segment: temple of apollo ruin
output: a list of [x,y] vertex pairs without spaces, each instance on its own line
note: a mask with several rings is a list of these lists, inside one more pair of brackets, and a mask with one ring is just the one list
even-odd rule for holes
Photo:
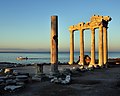
[[[107,36],[108,22],[111,21],[111,17],[107,16],[103,16],[95,15],[90,18],[90,22],[85,22],[87,23],[82,22],[77,24],[78,25],[73,25],[69,27],[70,35],[70,59],[69,64],[74,64],[74,32],[78,30],[80,31],[80,60],[79,65],[83,65],[83,67],[85,62],[84,59],[84,30],[90,29],[91,31],[91,59],[90,63],[88,67],[92,67],[98,65],[101,67],[105,65],[107,65],[108,55],[108,40]],[[99,28],[97,29],[99,29],[98,44],[98,64],[95,64],[95,29]]]

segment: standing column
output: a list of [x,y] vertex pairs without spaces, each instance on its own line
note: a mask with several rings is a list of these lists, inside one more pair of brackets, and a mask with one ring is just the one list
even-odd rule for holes
[[79,65],[84,65],[84,35],[83,31],[85,30],[81,29],[80,32],[80,60]]
[[58,72],[58,16],[51,16],[51,72],[56,73],[54,72]]
[[72,30],[70,30],[70,59],[69,64],[73,64],[74,62],[74,31]]
[[91,30],[91,61],[89,67],[93,67],[91,66],[95,65],[95,29],[93,27]]
[[103,27],[99,27],[99,66],[103,66]]
[[108,56],[108,44],[107,40],[108,42],[107,37],[107,29],[108,28],[104,27],[103,28],[104,37],[103,35],[104,45],[104,64],[107,64]]

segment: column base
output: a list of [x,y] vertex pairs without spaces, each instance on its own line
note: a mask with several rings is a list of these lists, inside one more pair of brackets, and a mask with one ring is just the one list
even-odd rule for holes
[[103,68],[103,64],[98,64],[99,67]]
[[71,65],[74,63],[69,61],[68,64]]
[[97,68],[97,64],[89,64],[88,68],[93,68],[91,67]]
[[84,64],[80,62],[77,64],[83,66]]
[[58,64],[51,64],[51,75],[54,74],[58,74],[59,73],[58,68]]
[[93,68],[95,66],[93,64],[89,64],[88,67],[89,68]]
[[103,65],[105,67],[103,68],[108,68],[108,63],[107,63]]

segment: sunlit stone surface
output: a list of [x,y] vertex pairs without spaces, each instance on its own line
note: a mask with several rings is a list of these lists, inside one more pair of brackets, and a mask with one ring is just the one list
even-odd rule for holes
[[56,73],[58,70],[58,16],[51,16],[51,71],[52,73]]
[[107,34],[108,22],[111,21],[111,17],[107,16],[104,16],[94,15],[90,18],[90,22],[85,22],[87,23],[82,22],[77,24],[78,25],[73,25],[69,27],[70,35],[70,60],[69,64],[73,64],[74,62],[74,39],[73,41],[74,37],[74,31],[79,30],[80,32],[80,60],[79,64],[82,65],[84,65],[84,30],[89,29],[91,30],[91,61],[89,65],[89,67],[93,67],[93,66],[95,67],[96,66],[95,63],[95,29],[97,29],[98,27],[99,31],[99,35],[98,40],[99,38],[98,44],[99,58],[98,58],[99,60],[98,65],[102,67],[102,66],[107,64],[108,56],[108,45]]

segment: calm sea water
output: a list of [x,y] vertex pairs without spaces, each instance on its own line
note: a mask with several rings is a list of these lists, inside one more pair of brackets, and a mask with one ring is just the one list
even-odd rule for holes
[[[0,53],[0,62],[6,62],[17,63],[26,64],[41,63],[50,63],[50,53],[48,52],[29,52],[29,53],[27,52],[23,52],[19,53],[21,52],[7,53],[8,52],[4,53],[6,52],[2,53],[4,52]],[[68,62],[69,62],[69,52],[59,52],[58,57],[58,58],[61,63]],[[109,58],[120,58],[120,52],[109,52],[108,55]],[[17,57],[21,57],[19,56],[26,57],[30,58],[32,59],[24,60],[16,60]],[[75,61],[77,61],[79,56],[79,52],[75,52],[74,55]],[[90,54],[91,53],[87,52],[85,54],[90,56]],[[98,53],[96,53],[96,58],[98,58]]]

